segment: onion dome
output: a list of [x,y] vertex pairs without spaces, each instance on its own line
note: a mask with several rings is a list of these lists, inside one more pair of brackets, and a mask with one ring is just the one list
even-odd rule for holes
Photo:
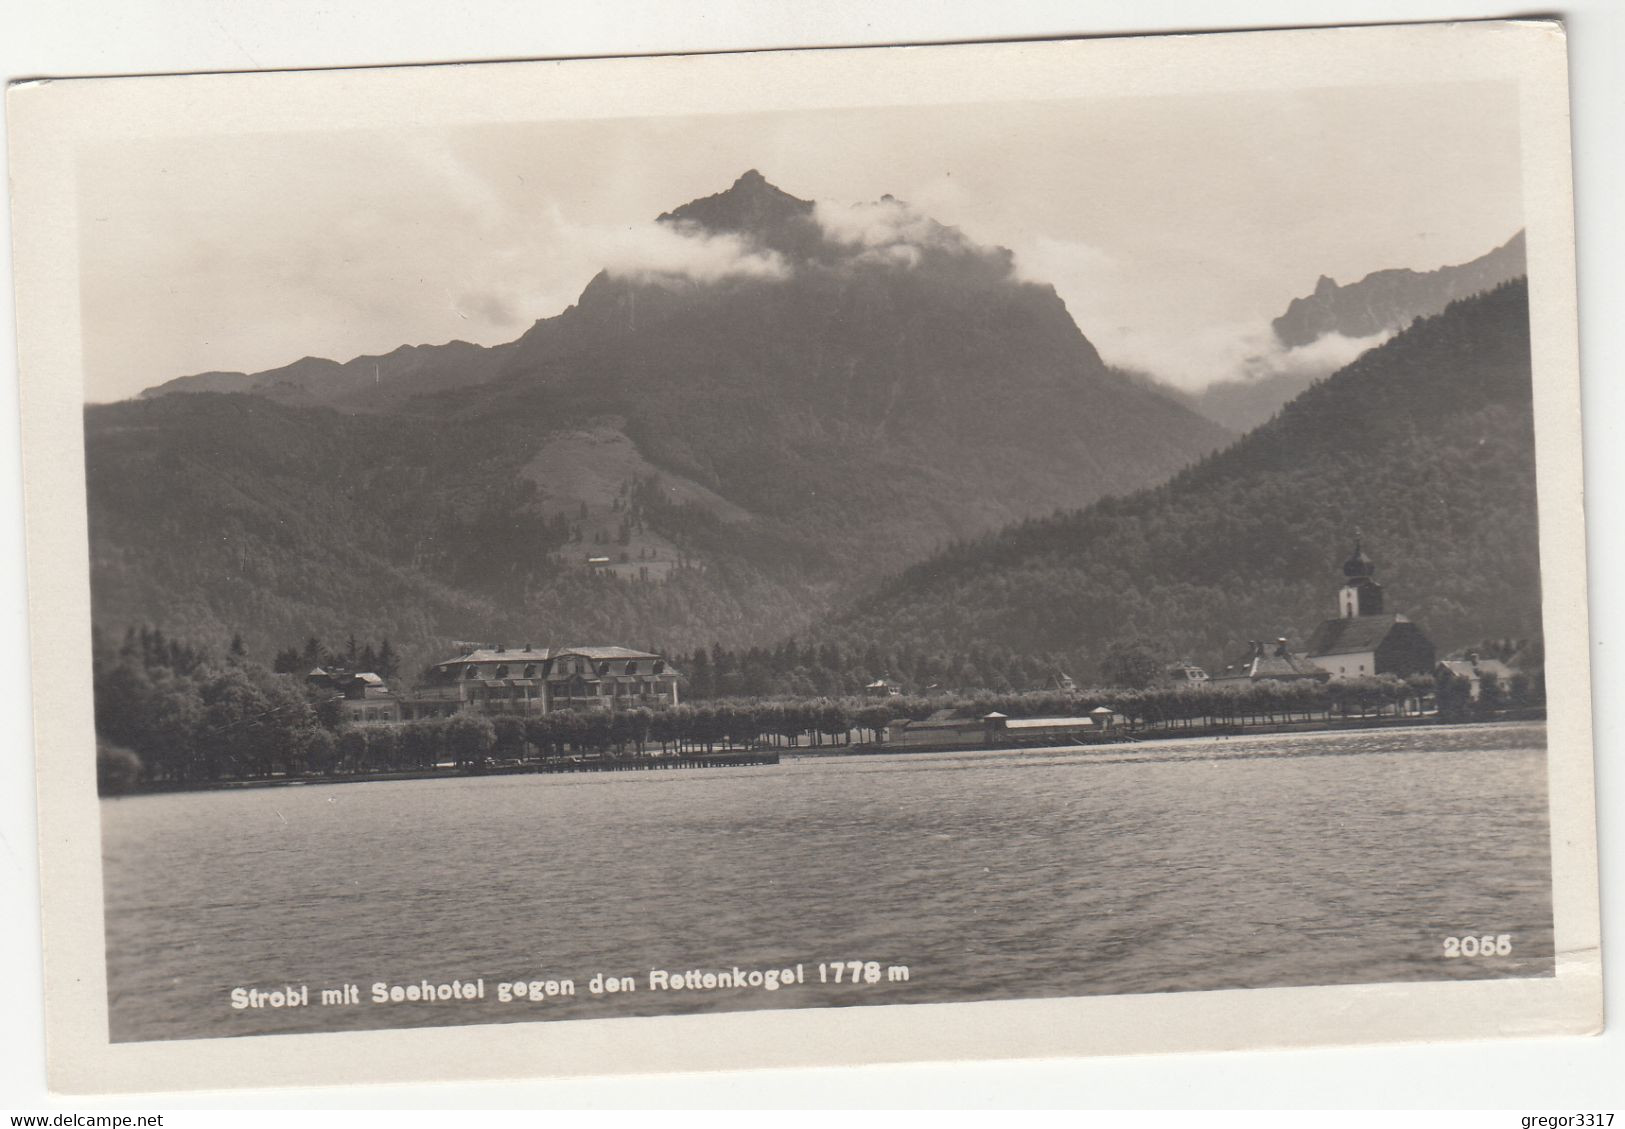
[[1343,571],[1346,578],[1353,579],[1364,577],[1371,577],[1374,573],[1374,563],[1363,552],[1357,535],[1353,553],[1343,564]]

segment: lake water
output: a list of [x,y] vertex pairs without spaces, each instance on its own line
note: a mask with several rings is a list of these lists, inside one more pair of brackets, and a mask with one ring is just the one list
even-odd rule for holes
[[[352,783],[129,797],[102,802],[111,1034],[116,1041],[724,1010],[1016,998],[1551,974],[1553,969],[1544,725],[1520,724],[1196,740],[1078,750],[789,759],[774,767]],[[651,991],[648,973],[796,968],[802,984]],[[485,980],[486,998],[372,1004],[372,984],[414,985]],[[233,1009],[233,988],[278,989],[307,986],[310,1007]],[[499,982],[573,980],[576,995],[500,1002]],[[1511,954],[1445,958],[1444,938],[1503,934]],[[591,994],[594,973],[633,977],[632,993]],[[834,983],[833,961],[875,961],[853,982]],[[360,1002],[322,1005],[320,991],[356,984]]]

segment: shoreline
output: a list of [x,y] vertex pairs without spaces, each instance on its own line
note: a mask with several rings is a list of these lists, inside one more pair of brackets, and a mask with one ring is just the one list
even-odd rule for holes
[[806,758],[957,752],[1008,752],[1031,750],[1114,748],[1172,741],[1324,732],[1331,733],[1380,729],[1428,728],[1511,723],[1547,720],[1544,706],[1504,711],[1495,717],[1442,719],[1435,715],[1420,715],[1340,719],[1330,722],[1324,719],[1256,724],[1219,724],[1127,732],[1120,735],[1104,735],[1096,739],[1057,743],[1052,741],[1008,742],[993,745],[984,741],[941,744],[909,744],[865,743],[831,749],[808,746],[789,750],[784,755]]
[[903,745],[872,742],[831,747],[809,746],[740,749],[709,753],[589,760],[574,758],[492,765],[480,770],[446,766],[424,769],[347,774],[237,779],[138,787],[99,796],[103,800],[162,794],[338,784],[598,772],[684,771],[697,769],[776,765],[783,761],[903,755],[939,755],[949,753],[1001,753],[1111,750],[1129,753],[1139,745],[1159,746],[1169,742],[1309,733],[1336,733],[1382,729],[1426,729],[1472,725],[1498,725],[1547,720],[1545,707],[1533,707],[1486,718],[1441,719],[1435,716],[1380,717],[1250,724],[1221,724],[1129,732],[1062,744],[1047,742],[989,744],[981,741],[942,745]]

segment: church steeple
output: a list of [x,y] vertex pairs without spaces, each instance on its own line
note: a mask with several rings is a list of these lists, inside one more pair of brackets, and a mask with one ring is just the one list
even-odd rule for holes
[[1356,529],[1354,550],[1343,564],[1345,583],[1339,593],[1339,614],[1343,619],[1382,614],[1383,600],[1382,586],[1374,579],[1375,565],[1362,549],[1360,533]]
[[1368,577],[1374,575],[1374,564],[1362,551],[1360,534],[1357,528],[1355,532],[1355,543],[1353,552],[1343,565],[1343,571],[1346,578]]

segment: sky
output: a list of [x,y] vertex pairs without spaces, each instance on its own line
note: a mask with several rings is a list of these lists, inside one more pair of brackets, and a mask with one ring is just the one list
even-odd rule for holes
[[1144,370],[1184,389],[1306,362],[1349,359],[1370,342],[1323,341],[1311,358],[1275,345],[1267,323],[1326,275],[1346,284],[1385,267],[1428,269],[1473,259],[1506,241],[1522,226],[1516,88],[1509,84],[1420,84],[1232,94],[398,129],[214,136],[110,142],[86,154],[78,171],[86,399],[116,401],[174,377],[202,371],[263,371],[311,355],[340,359],[457,339],[498,344],[568,307],[601,267],[773,272],[778,266],[730,243],[677,243],[652,220],[686,201],[723,190],[750,167],[829,217],[888,194],[980,243],[1011,248],[1020,277],[1053,284],[1083,332],[1110,362]]

